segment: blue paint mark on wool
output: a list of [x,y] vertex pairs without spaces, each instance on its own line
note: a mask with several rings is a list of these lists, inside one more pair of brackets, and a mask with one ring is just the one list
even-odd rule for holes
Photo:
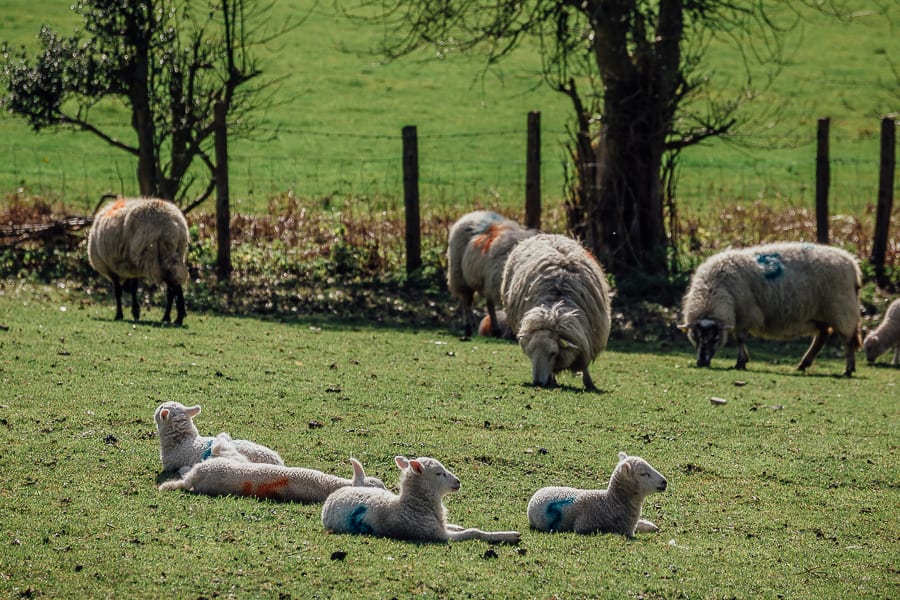
[[548,530],[558,530],[562,520],[564,509],[575,502],[575,497],[571,496],[566,498],[550,502],[546,507],[544,512],[547,519]]
[[359,534],[365,534],[372,535],[374,532],[371,526],[364,522],[364,518],[368,508],[364,505],[360,505],[354,509],[352,513],[348,516],[346,525],[348,533]]
[[476,233],[485,233],[491,226],[497,222],[502,220],[504,218],[502,216],[496,213],[492,212],[488,212],[484,220],[478,223],[478,228],[473,231]]
[[772,280],[777,278],[783,275],[784,269],[781,255],[777,253],[770,254],[758,254],[756,260],[763,272],[763,276],[767,279]]
[[208,459],[212,456],[212,449],[214,438],[210,438],[205,444],[203,453],[201,456],[201,461],[204,461]]

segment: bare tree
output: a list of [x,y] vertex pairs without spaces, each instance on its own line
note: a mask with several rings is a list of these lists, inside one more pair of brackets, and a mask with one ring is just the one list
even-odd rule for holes
[[[259,80],[262,71],[250,51],[300,24],[296,21],[269,26],[272,3],[261,4],[253,0],[209,0],[205,2],[166,0],[79,0],[71,9],[82,17],[84,29],[67,38],[44,26],[40,32],[41,52],[31,61],[24,48],[13,49],[5,42],[0,49],[0,76],[7,92],[0,100],[0,107],[26,120],[34,130],[65,128],[89,132],[137,158],[137,180],[140,194],[174,200],[188,211],[209,196],[216,185],[213,160],[214,104],[223,101],[228,108],[228,122],[231,135],[249,133],[252,113],[264,106],[267,100],[262,93],[267,84]],[[124,103],[130,109],[134,140],[119,138],[94,119],[98,104],[111,101]],[[208,167],[206,183],[196,181],[195,160]],[[192,199],[187,196],[197,183],[200,191]]]

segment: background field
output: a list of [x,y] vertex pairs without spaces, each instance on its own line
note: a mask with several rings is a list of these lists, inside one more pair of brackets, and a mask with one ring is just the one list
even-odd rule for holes
[[[584,393],[574,377],[563,376],[559,390],[539,390],[526,385],[529,365],[516,345],[486,340],[462,342],[442,329],[386,328],[326,321],[276,321],[191,314],[184,329],[113,321],[108,300],[71,293],[64,285],[37,287],[0,284],[0,527],[0,597],[176,597],[673,598],[897,598],[898,592],[900,473],[898,466],[898,397],[896,368],[863,366],[853,379],[838,378],[844,363],[829,347],[807,376],[792,370],[803,346],[752,343],[749,371],[732,372],[733,347],[715,359],[712,370],[695,369],[686,342],[633,344],[614,340],[592,370],[601,394]],[[325,535],[319,522],[320,507],[156,492],[160,468],[152,411],[165,399],[204,406],[197,424],[206,435],[223,430],[276,447],[289,463],[349,474],[346,456],[355,455],[375,475],[395,484],[394,454],[436,456],[462,479],[463,487],[446,501],[453,521],[467,525],[524,532],[518,548],[473,542],[424,546],[363,537]],[[663,531],[629,541],[617,536],[546,535],[528,531],[525,507],[531,492],[544,485],[604,486],[620,449],[645,457],[669,478],[669,491],[650,497],[644,511]],[[711,406],[711,395],[728,399],[724,407]]]
[[[369,52],[383,36],[380,25],[344,18],[330,3],[293,0],[276,3],[277,20],[309,15],[304,25],[262,53],[266,75],[278,81],[272,109],[260,121],[257,139],[232,142],[232,192],[236,209],[261,213],[272,198],[292,193],[312,208],[332,207],[349,198],[358,210],[378,211],[397,206],[401,192],[401,127],[418,126],[424,211],[434,205],[470,207],[474,201],[519,209],[523,199],[526,114],[532,110],[542,111],[545,204],[557,206],[562,196],[564,149],[571,109],[567,99],[549,90],[539,77],[536,50],[527,47],[487,73],[481,56],[436,59],[428,51],[388,65]],[[857,1],[855,18],[845,23],[806,11],[807,20],[785,38],[787,63],[777,81],[749,105],[738,139],[742,146],[716,141],[684,153],[680,188],[683,212],[705,212],[723,205],[759,200],[782,207],[812,206],[816,118],[832,117],[832,202],[835,213],[859,213],[874,200],[877,188],[879,118],[898,110],[896,56],[900,56],[897,8],[879,11],[881,3]],[[5,116],[0,117],[0,150],[7,158],[0,172],[0,192],[23,191],[91,208],[102,192],[133,193],[134,166],[129,159],[86,134],[33,134],[21,123]],[[47,0],[38,12],[25,0],[6,0],[0,39],[34,46],[41,23],[66,33],[78,25],[65,0]],[[717,97],[737,97],[746,80],[737,52],[715,39],[708,53]],[[99,122],[128,124],[120,107],[104,105],[98,108]],[[762,89],[768,67],[753,72],[753,83]],[[128,127],[113,128],[129,139]]]

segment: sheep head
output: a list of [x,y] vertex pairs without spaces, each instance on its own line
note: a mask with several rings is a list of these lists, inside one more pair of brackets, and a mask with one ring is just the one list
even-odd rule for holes
[[619,485],[623,485],[636,492],[641,497],[658,492],[664,492],[667,488],[667,479],[650,465],[645,459],[635,456],[629,456],[624,452],[619,452],[619,462],[614,472],[610,483],[611,487],[614,481]]
[[555,374],[566,369],[587,366],[582,364],[586,348],[581,347],[586,343],[578,326],[578,310],[563,310],[560,302],[550,307],[542,306],[533,308],[526,313],[522,320],[519,330],[519,341],[524,353],[532,360],[532,382],[537,387],[552,387],[556,385]]
[[727,331],[723,324],[715,319],[701,318],[689,324],[684,327],[690,341],[697,351],[697,367],[709,367],[716,351],[726,343]]
[[449,493],[458,491],[461,486],[460,480],[450,472],[436,459],[425,457],[414,459],[408,459],[402,456],[395,456],[395,462],[403,473],[401,479],[401,488],[403,481],[414,480],[419,488],[426,486],[438,492],[441,497]]

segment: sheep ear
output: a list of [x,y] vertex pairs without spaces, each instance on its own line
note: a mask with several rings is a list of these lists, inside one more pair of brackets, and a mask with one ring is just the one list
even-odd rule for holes
[[410,462],[409,460],[409,465],[412,470],[418,474],[422,474],[423,470],[422,466],[420,462],[416,460],[411,460]]
[[190,419],[201,413],[201,409],[200,405],[196,405],[192,407],[185,407],[185,413]]
[[353,481],[356,486],[360,485],[364,483],[366,476],[362,464],[356,459],[351,456],[349,460],[352,466],[353,470]]
[[620,461],[624,460],[629,456],[624,452],[620,451],[618,454],[618,457]]
[[409,466],[409,462],[407,458],[403,456],[395,456],[395,463],[401,470],[405,470]]
[[160,417],[162,421],[164,421],[168,420],[170,412],[168,409],[162,409],[159,414]]
[[575,344],[568,340],[564,338],[560,338],[559,341],[559,345],[564,349],[569,349],[578,350],[577,346]]

